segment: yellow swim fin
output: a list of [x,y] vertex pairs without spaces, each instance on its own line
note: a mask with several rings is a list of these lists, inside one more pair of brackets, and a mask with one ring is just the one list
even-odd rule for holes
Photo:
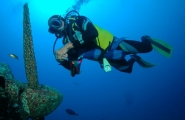
[[166,57],[170,58],[172,54],[173,48],[171,45],[161,40],[152,38],[151,37],[150,41],[152,45],[153,48],[160,53]]
[[151,63],[146,61],[139,56],[135,54],[131,55],[131,56],[134,60],[135,58],[135,60],[141,67],[146,68],[150,68],[155,66],[155,65]]

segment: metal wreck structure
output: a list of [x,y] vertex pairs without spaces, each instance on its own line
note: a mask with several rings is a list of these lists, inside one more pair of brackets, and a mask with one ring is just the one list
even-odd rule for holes
[[27,83],[23,83],[19,81],[14,78],[10,67],[5,63],[0,62],[0,85],[1,83],[0,90],[0,108],[4,110],[0,110],[0,119],[3,118],[9,118],[13,119],[26,120],[30,118],[34,120],[44,119],[44,117],[54,111],[60,104],[62,102],[63,96],[60,92],[53,88],[48,86],[39,84],[36,62],[34,51],[33,41],[29,12],[28,3],[24,4],[23,23],[23,37],[24,59],[24,63],[27,80],[28,81]]

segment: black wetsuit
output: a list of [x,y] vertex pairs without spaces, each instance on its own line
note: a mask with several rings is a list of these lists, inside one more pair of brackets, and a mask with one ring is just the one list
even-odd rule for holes
[[[74,31],[73,31],[71,26],[70,25],[72,24],[68,24],[66,31],[67,31],[67,35],[69,38],[71,43],[72,41],[74,48],[70,50],[69,49],[68,56],[68,60],[66,60],[60,63],[60,65],[61,65],[65,68],[69,70],[71,69],[70,66],[70,61],[75,60],[77,60],[78,56],[78,50],[81,49],[86,49],[87,51],[91,49],[95,49],[93,48],[97,47],[94,41],[92,40],[96,39],[97,36],[98,38],[98,32],[94,26],[86,17],[82,16],[78,16],[75,22],[78,26],[78,30],[81,32],[83,40],[84,40],[84,44],[80,44],[78,40],[75,40],[74,36],[73,38]],[[83,29],[84,25],[82,24],[86,23],[85,30]]]

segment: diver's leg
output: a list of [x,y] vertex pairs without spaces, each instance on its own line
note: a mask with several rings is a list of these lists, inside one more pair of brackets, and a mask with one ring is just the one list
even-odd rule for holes
[[108,60],[111,65],[112,66],[118,70],[122,72],[131,73],[132,71],[133,66],[136,60],[132,57],[127,61],[126,59],[120,60]]
[[149,40],[151,38],[148,36],[142,36],[141,39],[142,42],[137,41],[133,40],[124,40],[120,43],[118,48],[116,49],[120,49],[126,51],[126,54],[130,54],[143,53],[147,53],[152,51],[153,49],[151,44]]
[[131,73],[133,68],[134,62],[135,64],[135,59],[133,58],[131,58],[128,60],[128,65],[130,66],[126,69],[124,70],[120,70],[123,72]]

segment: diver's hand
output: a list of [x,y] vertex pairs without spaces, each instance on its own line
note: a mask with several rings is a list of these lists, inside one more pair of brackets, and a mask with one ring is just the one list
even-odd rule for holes
[[67,53],[69,49],[73,48],[73,44],[70,42],[68,43],[63,47],[59,49],[55,52],[55,57],[58,62],[61,62],[67,59],[68,55]]
[[59,62],[61,62],[67,59],[68,56],[67,51],[68,51],[66,47],[63,47],[59,49],[55,52],[55,59]]

